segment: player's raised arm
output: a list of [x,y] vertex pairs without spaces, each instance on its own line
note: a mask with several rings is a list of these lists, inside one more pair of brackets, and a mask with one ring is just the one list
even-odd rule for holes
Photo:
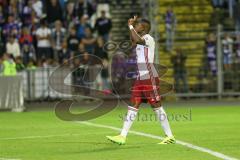
[[145,40],[140,36],[136,30],[135,31],[134,24],[135,24],[137,20],[137,16],[134,16],[134,18],[130,18],[128,21],[128,25],[130,30],[130,36],[133,43],[141,44],[145,45]]

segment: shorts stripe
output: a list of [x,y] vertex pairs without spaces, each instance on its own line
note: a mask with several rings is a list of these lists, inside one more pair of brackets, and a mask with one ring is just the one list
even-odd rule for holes
[[155,79],[153,75],[153,73],[150,65],[148,59],[148,48],[146,47],[144,47],[144,54],[147,67],[148,71],[149,71],[149,75],[152,83],[154,94],[154,95],[156,98],[156,100],[159,96],[160,97],[158,93],[156,84]]
[[138,112],[138,109],[130,106],[128,106],[128,110],[135,111],[133,112]]

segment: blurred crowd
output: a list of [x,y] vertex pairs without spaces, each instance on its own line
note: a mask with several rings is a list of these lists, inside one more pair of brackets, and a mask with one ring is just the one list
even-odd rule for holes
[[[82,55],[87,62],[89,55],[94,55],[102,59],[104,62],[108,60],[108,54],[103,50],[103,46],[106,41],[108,41],[110,32],[112,27],[111,19],[108,18],[107,11],[103,10],[99,11],[100,14],[97,18],[96,14],[99,3],[110,3],[106,0],[0,0],[0,69],[3,68],[4,61],[14,62],[17,67],[17,72],[26,69],[34,69],[37,67],[53,67],[59,64],[66,63],[68,59],[77,56]],[[77,65],[75,64],[67,64],[70,65]]]
[[[223,66],[225,71],[227,71],[232,70],[235,64],[240,64],[240,35],[238,34],[233,34],[233,35],[226,33],[221,41],[221,47],[223,55]],[[217,39],[215,34],[211,33],[212,34],[209,34],[206,40],[206,50],[209,66],[212,73],[212,75],[216,76],[217,70]]]
[[[220,11],[221,22],[222,21],[226,21],[226,17],[227,18],[227,23],[229,23],[228,21],[230,21],[230,25],[231,24],[233,23],[236,31],[240,31],[240,0],[212,0],[212,3],[215,9],[216,9],[215,11],[218,15]],[[221,11],[225,11],[229,14],[228,15],[227,17],[224,13],[222,14],[221,15]],[[231,25],[229,26],[231,29]],[[228,25],[229,24],[226,24],[224,25]]]

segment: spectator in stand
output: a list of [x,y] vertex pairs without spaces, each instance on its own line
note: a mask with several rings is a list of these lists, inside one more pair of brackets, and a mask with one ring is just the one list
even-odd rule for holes
[[69,0],[58,0],[62,10],[66,8],[66,2]]
[[[174,55],[171,57],[171,61],[173,65],[174,72],[175,86],[176,92],[181,93],[181,92],[186,93],[188,92],[188,90],[187,76],[186,65],[185,67],[187,56],[183,54],[181,50],[179,49],[176,50],[176,55]],[[183,85],[183,90],[181,90],[180,86],[180,82],[182,81]]]
[[7,13],[10,14],[14,17],[15,20],[20,21],[21,21],[19,11],[18,13],[18,8],[14,6],[11,8],[11,12]]
[[21,23],[17,21],[15,21],[14,17],[11,15],[9,15],[7,19],[8,19],[6,24],[4,25],[3,32],[3,36],[6,37],[12,36],[12,35],[17,37],[18,39],[20,36]]
[[240,35],[237,35],[236,40],[236,51],[237,63],[240,64]]
[[90,1],[94,14],[97,10],[97,8],[100,3],[98,4],[97,0],[90,0]]
[[24,6],[26,5],[28,0],[18,0],[18,5],[17,9],[18,7],[18,11],[19,13],[21,17],[22,15]]
[[17,57],[15,61],[16,65],[16,68],[17,72],[21,72],[25,69],[25,65],[23,64],[22,57]]
[[[95,49],[99,50],[97,54],[104,60],[107,60],[107,54],[102,49],[103,42],[102,39],[108,40],[110,29],[111,31],[111,19],[106,18],[105,11],[102,12],[102,16],[96,21],[95,29],[102,38],[98,38],[98,44],[96,39],[93,35],[91,26],[88,22],[94,12],[98,2],[97,0],[21,0],[0,0],[0,30],[2,33],[0,40],[0,45],[3,44],[4,51],[6,50],[19,60],[21,55],[22,63],[26,66],[33,66],[35,60],[39,66],[43,66],[40,62],[44,61],[45,66],[54,66],[55,62],[51,60],[54,57],[53,48],[56,54],[60,64],[61,63],[74,55],[85,55],[85,61],[87,58],[86,54],[95,54]],[[57,22],[51,31],[45,20],[50,24]],[[66,34],[68,30],[70,34],[66,40]],[[107,0],[104,0],[100,2],[109,3],[111,2]],[[63,26],[69,27],[65,30]],[[18,39],[18,42],[14,39]]]
[[111,70],[112,84],[114,88],[117,92],[117,93],[121,94],[125,94],[126,92],[125,88],[127,88],[123,85],[126,85],[126,80],[127,64],[125,62],[126,59],[125,58],[124,53],[120,52],[122,51],[117,51],[116,55],[114,57],[113,55]]
[[4,38],[2,32],[2,28],[0,25],[0,58],[2,56],[4,51],[5,51],[4,48],[5,50]]
[[46,59],[42,59],[40,64],[37,65],[40,66],[41,64],[41,67],[46,68],[50,67],[48,64],[47,60]]
[[226,70],[231,69],[232,64],[233,48],[233,40],[227,33],[222,41],[223,55],[223,59],[224,69]]
[[31,70],[35,70],[36,69],[36,65],[34,60],[32,59],[31,58],[27,66],[27,69]]
[[37,29],[40,23],[40,20],[37,16],[35,12],[32,12],[31,15],[31,23],[28,25],[25,26],[29,27],[32,33],[36,33],[35,32]]
[[51,31],[48,27],[46,21],[47,20],[41,20],[41,24],[40,28],[38,28],[36,32],[37,40],[37,60],[41,61],[42,59],[46,59],[53,58],[53,56],[51,44]]
[[15,76],[17,73],[16,68],[16,64],[13,57],[9,54],[4,54],[3,57],[2,67],[3,69],[2,68],[3,72],[3,76]]
[[26,66],[29,64],[30,60],[36,60],[36,53],[33,45],[31,44],[33,43],[24,42],[22,45],[22,49],[21,51],[23,60],[23,64]]
[[109,64],[107,59],[103,59],[103,67],[101,71],[102,85],[102,89],[105,90],[105,91],[110,89],[109,80],[108,82],[109,76],[109,72],[108,67],[109,69]]
[[81,85],[83,84],[83,80],[82,77],[83,77],[85,72],[81,66],[81,62],[80,58],[75,58],[73,62],[73,64],[74,68],[78,69],[74,71],[73,74],[73,84],[76,85],[76,84]]
[[[90,92],[89,88],[93,87],[92,82],[96,80],[91,78],[93,78],[90,74],[91,72],[94,73],[91,71],[93,69],[94,70],[93,68],[88,68],[89,65],[90,67],[93,63],[93,58],[89,56],[89,53],[85,51],[80,58],[81,65],[80,68],[83,69],[84,69],[84,76],[81,76],[81,79],[82,77],[84,87],[86,87],[86,89],[84,89],[84,94],[89,96]],[[84,100],[88,100],[90,99],[86,99]],[[90,70],[90,71],[88,71],[86,70]]]
[[108,56],[107,52],[103,49],[104,45],[104,41],[102,37],[98,37],[97,40],[97,45],[95,46],[94,55],[101,59],[101,60],[105,59],[108,60]]
[[235,28],[237,32],[240,32],[240,0],[239,0],[234,7],[234,11],[233,16],[235,23]]
[[69,29],[73,26],[74,22],[73,24],[74,20],[74,3],[70,2],[67,4],[66,11],[64,19],[65,18],[66,27],[67,25],[69,28]]
[[0,76],[3,70],[3,60],[1,55],[0,58]]
[[73,64],[70,64],[70,63],[68,59],[63,59],[63,63],[60,65],[68,68],[71,67],[72,67]]
[[77,36],[75,27],[72,27],[70,30],[70,34],[68,38],[67,39],[67,43],[68,49],[71,54],[71,56],[75,56],[77,54],[79,45],[80,43],[80,41]]
[[59,63],[54,59],[47,59],[47,64],[48,66],[46,67],[54,67],[58,66]]
[[96,56],[102,60],[103,67],[101,71],[102,89],[105,90],[109,89],[109,84],[108,80],[109,76],[108,69],[108,56],[107,52],[105,52],[103,48],[104,44],[104,41],[102,37],[98,37],[97,40],[97,44],[95,48],[95,56]]
[[112,26],[112,24],[111,19],[110,19],[106,17],[106,13],[105,11],[101,11],[101,17],[96,20],[95,26],[95,30],[97,30],[99,36],[102,36],[105,42],[107,42],[109,39],[109,34],[111,30]]
[[32,35],[33,39],[33,45],[36,51],[37,49],[37,42],[38,44],[36,32],[40,25],[40,19],[37,17],[35,12],[32,12],[31,17],[31,23],[28,25],[26,25],[27,29],[28,27],[31,35]]
[[87,15],[89,18],[93,15],[94,11],[92,6],[90,2],[85,0],[78,0],[75,5],[75,17],[81,18],[83,15]]
[[89,16],[86,15],[82,16],[80,22],[77,26],[77,35],[80,40],[85,36],[85,29],[87,28],[91,28],[90,24],[88,22],[88,17]]
[[75,70],[72,73],[72,79],[73,77],[72,81],[73,85],[77,85],[85,88],[76,87],[74,91],[79,94],[80,93],[85,94],[83,95],[87,95],[89,93],[89,89],[88,89],[84,87],[88,87],[88,84],[86,84],[86,78],[88,78],[88,72],[86,72],[86,67],[83,65],[85,65],[84,61],[79,58],[75,58],[74,61],[74,66]]
[[176,26],[176,21],[177,23],[176,17],[173,11],[173,8],[171,7],[170,6],[167,10],[166,14],[165,15],[166,34],[166,47],[167,51],[171,51],[173,47],[174,39],[175,30]]
[[7,6],[7,0],[0,0],[0,5],[3,6]]
[[14,58],[17,58],[15,57],[21,56],[20,47],[19,43],[18,42],[15,38],[14,36],[10,36],[8,41],[6,45],[6,49],[7,53],[13,55]]
[[38,18],[43,18],[44,17],[43,8],[43,2],[40,0],[31,0],[33,1],[32,4],[33,2],[32,7],[34,11],[34,13],[35,11]]
[[91,29],[92,28],[86,28],[85,31],[85,35],[82,40],[82,42],[85,47],[86,51],[90,54],[94,54],[94,50],[96,41],[96,39],[93,35]]
[[41,64],[43,68],[47,68],[56,67],[58,65],[57,61],[56,61],[53,59],[43,59]]
[[27,65],[28,64],[30,59],[36,59],[35,49],[34,48],[33,41],[33,37],[30,33],[30,32],[29,28],[25,27],[24,26],[22,33],[22,34],[19,40],[21,47],[21,51],[24,65]]
[[65,40],[62,44],[62,50],[60,59],[59,63],[61,64],[65,61],[63,60],[69,60],[71,57],[71,55],[69,51],[67,46],[67,42]]
[[83,56],[85,52],[86,52],[85,47],[83,43],[80,43],[78,49],[78,51],[75,56],[81,56],[79,57]]
[[216,54],[217,50],[216,45],[216,36],[212,33],[208,35],[206,42],[206,51],[208,59],[208,64],[213,76],[215,77],[217,72],[217,67]]
[[59,63],[61,63],[63,59],[62,54],[62,45],[65,40],[66,36],[66,30],[62,25],[61,21],[59,20],[55,22],[55,27],[52,31],[53,46],[55,58],[58,59]]
[[32,12],[34,12],[33,9],[32,4],[33,6],[32,0],[28,0],[27,4],[28,5],[24,6],[22,16],[23,20],[23,24],[26,25],[30,25],[32,20]]
[[47,20],[51,27],[52,25],[53,27],[54,22],[58,20],[62,21],[63,19],[63,12],[58,0],[50,0],[47,4]]
[[18,1],[14,0],[10,0],[8,5],[6,9],[7,9],[7,13],[13,15],[15,18],[19,16],[14,14],[17,12],[14,10],[17,10],[17,5]]
[[31,34],[30,35],[30,31],[29,28],[25,27],[22,29],[22,34],[19,40],[20,44],[23,45],[25,43],[32,44],[33,42],[33,38]]
[[5,19],[5,15],[3,9],[2,5],[1,7],[0,5],[0,27],[2,31],[2,27],[4,26]]

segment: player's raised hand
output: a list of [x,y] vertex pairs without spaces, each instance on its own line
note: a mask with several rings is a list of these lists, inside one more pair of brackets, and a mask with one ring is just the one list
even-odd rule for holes
[[131,18],[128,20],[128,24],[129,26],[134,24],[134,20],[135,19]]
[[136,22],[138,18],[139,17],[135,15],[133,19],[134,19],[134,22]]
[[135,17],[129,19],[128,21],[128,25],[134,25],[134,24],[137,20],[137,16],[133,16]]

